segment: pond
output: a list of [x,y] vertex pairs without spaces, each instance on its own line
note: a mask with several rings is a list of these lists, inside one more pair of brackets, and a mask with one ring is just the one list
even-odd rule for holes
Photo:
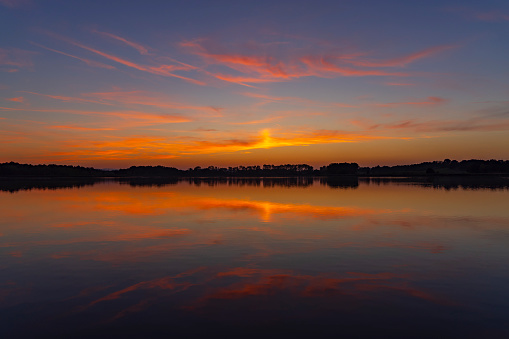
[[424,179],[341,179],[305,178],[248,179],[214,179],[62,181],[29,180],[0,182],[0,332],[4,338],[59,337],[68,338],[91,337],[151,338],[220,336],[225,337],[320,337],[331,336],[349,338],[509,338],[509,186],[503,177],[496,180],[445,179],[441,182]]

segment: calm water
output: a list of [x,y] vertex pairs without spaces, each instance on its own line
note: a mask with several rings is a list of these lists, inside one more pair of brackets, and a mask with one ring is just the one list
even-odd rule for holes
[[422,338],[509,338],[509,186],[506,178],[491,182],[448,179],[444,182],[415,182],[408,179],[359,181],[303,179],[238,180],[205,180],[162,182],[131,181],[75,182],[0,182],[0,336],[4,338],[78,337],[167,338],[226,336],[237,337],[267,337]]

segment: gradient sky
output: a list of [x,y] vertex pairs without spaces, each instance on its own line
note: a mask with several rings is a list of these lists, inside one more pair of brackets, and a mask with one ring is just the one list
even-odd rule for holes
[[0,0],[0,162],[75,164],[105,168],[116,168],[134,165],[162,165],[183,168],[214,165],[221,166],[303,163],[318,166],[334,162],[358,162],[361,166],[390,165],[445,159],[509,159],[509,1],[378,1],[74,1]]

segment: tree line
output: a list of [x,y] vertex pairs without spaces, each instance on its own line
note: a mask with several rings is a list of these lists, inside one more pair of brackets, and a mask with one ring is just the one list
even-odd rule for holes
[[316,169],[306,164],[289,164],[277,165],[269,164],[250,166],[222,167],[213,166],[205,167],[199,166],[185,170],[178,169],[174,167],[158,166],[132,166],[126,169],[110,170],[97,169],[88,167],[65,165],[46,164],[35,165],[10,162],[0,164],[0,177],[133,177],[274,177],[297,176],[417,176],[495,174],[509,174],[509,160],[478,160],[474,159],[461,161],[446,159],[442,161],[425,162],[417,164],[390,166],[360,167],[357,163],[333,163]]

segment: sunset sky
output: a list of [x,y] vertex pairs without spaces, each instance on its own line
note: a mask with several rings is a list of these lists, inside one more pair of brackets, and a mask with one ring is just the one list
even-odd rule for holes
[[101,168],[121,168],[133,165],[161,165],[185,168],[197,166],[223,166],[303,163],[318,166],[334,162],[356,162],[363,166],[404,164],[445,159],[509,159],[509,0],[466,1],[341,1],[140,1],[0,0],[0,162],[73,164]]

